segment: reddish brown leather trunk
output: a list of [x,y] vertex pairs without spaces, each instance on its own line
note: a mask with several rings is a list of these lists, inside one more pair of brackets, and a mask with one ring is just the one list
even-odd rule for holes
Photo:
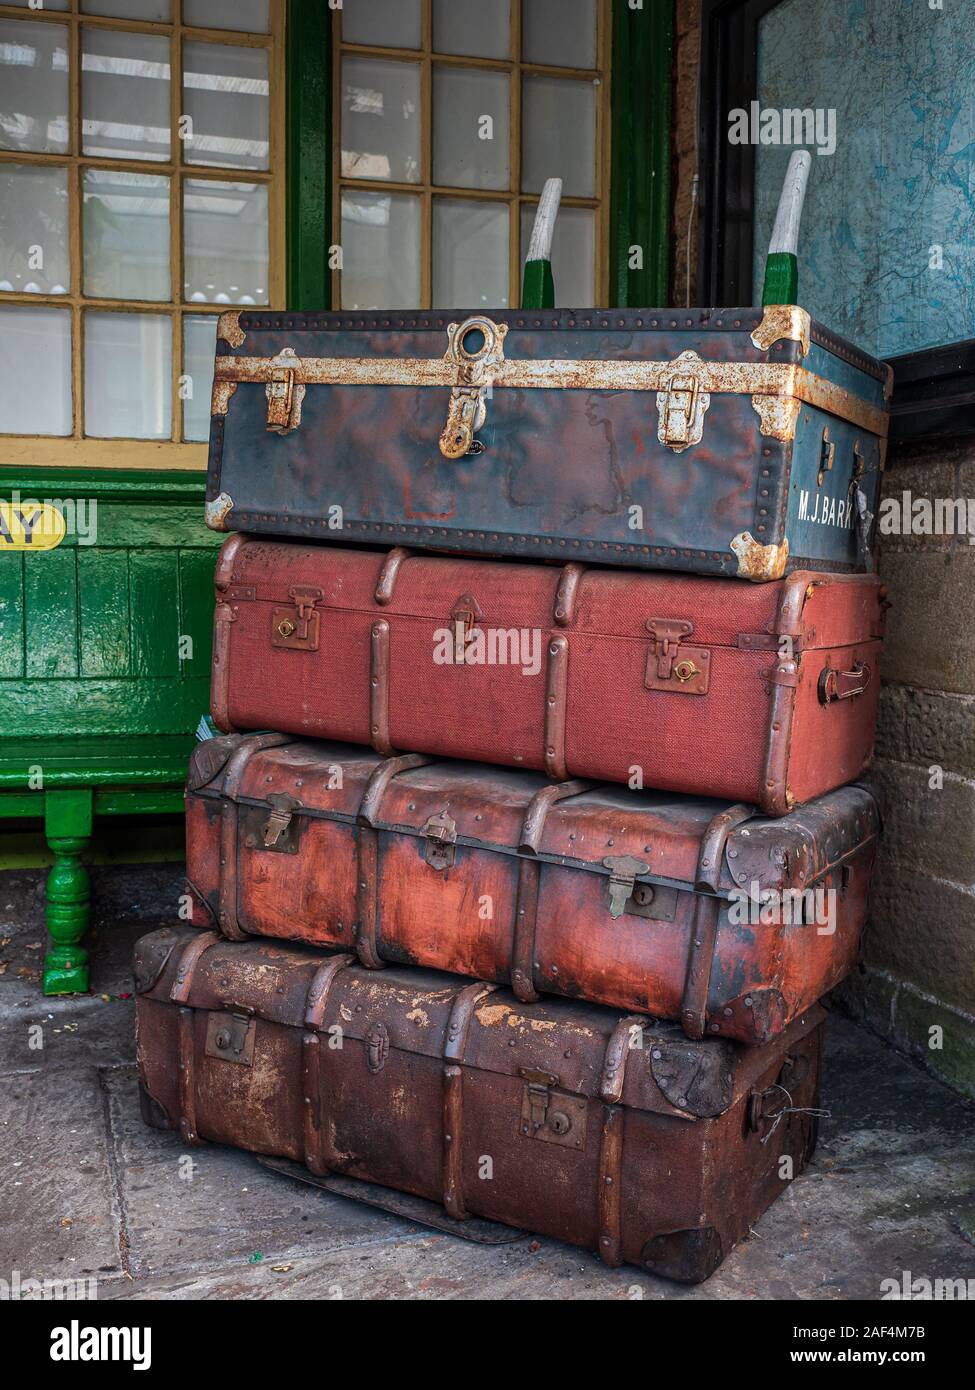
[[681,1021],[689,1037],[716,1034],[752,1043],[774,1037],[845,974],[856,960],[880,821],[874,793],[857,784],[829,794],[782,818],[766,819],[744,805],[581,782],[551,783],[541,775],[407,755],[387,760],[366,749],[267,735],[217,737],[197,746],[191,763],[187,795],[187,857],[195,925],[216,925],[232,939],[261,934],[354,950],[366,967],[407,963],[510,984],[523,1001],[550,992]]
[[677,1028],[571,1000],[522,1004],[505,990],[424,970],[365,971],[349,956],[265,942],[228,943],[213,934],[170,928],[144,937],[136,947],[137,1047],[144,1116],[151,1124],[179,1128],[185,1143],[217,1142],[299,1161],[316,1173],[337,1172],[437,1201],[454,1217],[482,1216],[596,1250],[608,1264],[634,1263],[653,1273],[691,1283],[706,1278],[807,1161],[814,1145],[823,1011],[816,1006],[775,1042],[748,1050],[722,1041],[689,1042]]
[[233,537],[225,542],[218,568],[212,697],[213,716],[222,730],[271,729],[368,745],[385,755],[405,749],[538,769],[559,780],[576,776],[748,801],[774,816],[859,776],[872,757],[885,593],[877,577],[798,573],[759,586],[738,580],[417,556]]

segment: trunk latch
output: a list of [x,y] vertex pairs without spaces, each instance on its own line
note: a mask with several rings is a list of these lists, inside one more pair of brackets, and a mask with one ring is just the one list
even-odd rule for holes
[[205,1047],[205,1056],[248,1066],[252,1065],[256,1031],[256,1020],[243,1012],[214,1012],[209,1014]]
[[452,387],[447,420],[439,441],[440,452],[448,459],[458,459],[467,454],[483,452],[483,445],[473,437],[486,421],[488,393],[504,360],[503,344],[508,325],[498,324],[483,316],[475,316],[460,324],[452,323],[447,326],[448,344],[445,360],[456,367],[455,383]]
[[650,865],[646,862],[629,855],[610,856],[603,859],[603,865],[610,870],[608,890],[609,894],[609,911],[612,918],[617,919],[625,912],[627,902],[633,894],[637,876],[649,873]]
[[455,849],[457,836],[456,823],[444,812],[430,817],[422,829],[425,839],[424,858],[429,865],[438,871],[451,867],[455,859]]
[[697,369],[704,366],[703,360],[691,349],[679,355],[670,365],[671,371],[665,388],[657,392],[656,403],[659,416],[658,440],[675,452],[681,452],[688,447],[700,443],[703,436],[704,416],[710,405],[710,393],[701,391]]
[[291,432],[300,425],[302,404],[306,387],[296,381],[296,373],[301,364],[293,349],[286,348],[270,362],[270,377],[265,388],[267,400],[267,430],[283,436]]
[[325,596],[321,588],[294,586],[288,592],[294,604],[293,608],[277,607],[272,610],[272,646],[296,650],[317,651],[319,643],[320,615],[314,605]]
[[654,644],[647,663],[645,685],[648,689],[663,690],[679,693],[703,695],[708,691],[710,652],[705,648],[687,646],[683,640],[693,633],[693,624],[689,621],[653,618],[647,621],[646,625]]
[[480,605],[472,594],[466,593],[458,598],[451,611],[450,617],[454,636],[454,657],[457,662],[464,663],[467,651],[483,615]]
[[268,796],[268,801],[272,808],[271,813],[264,825],[262,831],[263,848],[271,850],[286,848],[282,841],[288,838],[292,823],[294,813],[301,803],[285,793],[274,793]]
[[531,1138],[581,1149],[584,1142],[586,1123],[586,1101],[582,1098],[563,1094],[555,1096],[551,1095],[551,1088],[558,1087],[560,1079],[555,1073],[520,1066],[517,1073],[524,1081],[520,1127],[522,1134]]

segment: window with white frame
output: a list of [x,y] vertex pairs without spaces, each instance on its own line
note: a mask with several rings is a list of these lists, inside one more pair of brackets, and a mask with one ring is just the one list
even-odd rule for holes
[[502,307],[519,304],[521,267],[539,195],[547,177],[563,178],[563,200],[552,253],[558,303],[585,306],[607,303],[608,160],[608,58],[610,6],[602,0],[345,0],[335,18],[334,127],[337,134],[333,238],[341,248],[341,269],[336,268],[332,302],[346,308]]
[[[24,0],[0,5],[0,434],[65,445],[38,461],[119,462],[118,443],[129,440],[123,461],[181,462],[180,448],[158,454],[159,443],[178,445],[207,439],[216,316],[226,306],[283,303],[282,34],[283,4],[278,0]],[[114,441],[116,453],[100,450],[93,441]]]

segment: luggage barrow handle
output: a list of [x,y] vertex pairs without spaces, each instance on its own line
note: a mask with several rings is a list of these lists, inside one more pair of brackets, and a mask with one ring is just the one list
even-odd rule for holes
[[871,668],[865,663],[857,661],[851,671],[844,671],[827,666],[820,673],[818,685],[818,697],[821,704],[826,705],[837,701],[856,697],[864,693],[870,682],[872,675]]

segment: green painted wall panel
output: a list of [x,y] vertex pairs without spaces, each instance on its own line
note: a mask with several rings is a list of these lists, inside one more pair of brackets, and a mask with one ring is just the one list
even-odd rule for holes
[[193,550],[180,550],[179,556],[180,610],[179,635],[189,637],[192,643],[192,657],[184,660],[181,667],[183,676],[208,678],[211,655],[215,557],[212,552]]
[[[209,705],[209,681],[202,679],[184,680],[178,678],[134,680],[69,679],[53,681],[5,681],[0,689],[0,700],[4,713],[4,730],[17,730],[21,745],[26,738],[88,736],[112,736],[141,735],[149,731],[161,734],[190,734]],[[0,738],[0,760],[4,755],[7,738]]]
[[22,676],[24,672],[23,616],[23,572],[25,555],[8,551],[0,557],[0,678]]
[[130,672],[129,613],[129,576],[127,551],[78,548],[77,553],[80,633],[80,672],[83,677],[126,676]]
[[177,550],[161,551],[131,550],[129,554],[129,592],[132,674],[136,679],[173,677],[179,675],[178,639],[180,626],[179,593],[179,563]]
[[75,554],[71,549],[60,547],[55,550],[25,554],[24,577],[26,649],[26,673],[30,678],[70,677],[78,675],[77,630],[77,604]]

